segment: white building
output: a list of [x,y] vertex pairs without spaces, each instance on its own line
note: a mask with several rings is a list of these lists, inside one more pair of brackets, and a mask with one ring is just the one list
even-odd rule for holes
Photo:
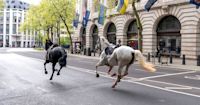
[[[200,55],[200,9],[196,9],[195,5],[189,3],[189,0],[158,0],[153,6],[149,12],[145,11],[144,7],[148,0],[140,0],[140,2],[136,3],[136,7],[138,11],[143,28],[142,37],[143,37],[142,42],[143,53],[148,54],[146,53],[155,51],[160,45],[167,53],[172,53],[176,56],[182,57],[182,55],[186,55],[186,58],[195,59]],[[138,39],[137,32],[136,19],[133,13],[131,4],[131,0],[125,14],[122,15],[117,12],[115,8],[111,10],[108,9],[106,13],[106,19],[103,25],[98,24],[98,11],[92,9],[99,6],[94,5],[93,0],[87,0],[87,10],[93,10],[90,15],[90,20],[85,28],[81,25],[83,17],[82,19],[83,6],[84,0],[77,0],[77,5],[76,12],[80,14],[79,22],[78,26],[75,30],[75,39],[78,39],[81,43],[83,45],[87,48],[93,49],[96,41],[96,35],[106,37],[112,43],[116,44],[120,39],[123,45],[128,45],[136,49],[138,48]],[[107,0],[100,0],[103,5],[107,6]]]
[[34,33],[28,30],[23,32],[20,32],[20,25],[24,22],[26,14],[27,9],[28,11],[29,6],[30,5],[26,3],[18,0],[4,0],[5,3],[4,8],[4,9],[0,11],[0,47],[31,47],[34,45],[35,41],[35,37]]

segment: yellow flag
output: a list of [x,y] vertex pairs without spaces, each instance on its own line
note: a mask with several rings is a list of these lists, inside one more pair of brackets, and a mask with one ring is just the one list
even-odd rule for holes
[[[124,14],[125,13],[128,6],[129,0],[123,0],[124,2],[122,7],[119,12],[122,14]],[[120,0],[120,1],[121,1],[122,0]]]

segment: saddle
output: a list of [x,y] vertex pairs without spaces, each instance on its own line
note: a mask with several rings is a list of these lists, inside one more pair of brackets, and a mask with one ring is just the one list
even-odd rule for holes
[[120,45],[117,45],[113,47],[112,46],[106,47],[105,51],[106,55],[111,55],[116,48],[120,47]]

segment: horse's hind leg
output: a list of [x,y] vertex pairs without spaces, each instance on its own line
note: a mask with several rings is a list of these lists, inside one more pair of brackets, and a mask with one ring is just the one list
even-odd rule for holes
[[129,63],[126,67],[126,68],[122,76],[122,78],[127,75],[128,75],[128,70],[130,66],[130,65]]
[[117,79],[113,85],[112,84],[112,88],[116,88],[114,87],[116,86],[119,81],[120,83],[121,75],[121,71],[123,68],[123,66],[119,66],[118,70],[118,74]]
[[60,68],[57,74],[58,75],[60,75],[60,72],[63,66],[60,66]]
[[52,74],[50,78],[51,81],[53,78],[53,76],[55,71],[55,67],[56,63],[53,63],[52,66]]
[[47,61],[45,61],[44,66],[45,74],[49,74],[48,73],[46,69],[46,67]]

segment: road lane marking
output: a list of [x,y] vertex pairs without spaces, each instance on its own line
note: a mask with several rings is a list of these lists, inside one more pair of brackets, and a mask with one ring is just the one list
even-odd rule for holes
[[159,81],[151,80],[144,80],[147,81],[157,83],[169,85],[173,85],[179,87],[190,87],[194,89],[200,90],[200,88],[191,86],[183,85],[171,83]]
[[[127,82],[136,84],[144,86],[153,88],[166,91],[174,93],[177,93],[189,96],[196,97],[200,98],[200,95],[193,94],[189,93],[183,92],[178,91],[169,89],[156,86],[143,83],[139,82],[142,80],[136,78],[128,77],[133,79],[123,80],[121,81],[125,81]],[[71,68],[75,70],[83,72],[92,74],[96,74],[95,71],[95,70],[86,69],[72,66],[67,65],[68,68]],[[114,79],[116,79],[107,75],[100,75],[106,78]],[[190,73],[194,72],[196,71],[192,71],[188,72],[182,72],[187,74],[188,73]],[[39,61],[45,61],[40,59],[35,58],[32,59],[35,59]],[[173,75],[180,75],[180,73],[173,73],[175,74],[170,74]],[[103,71],[102,74],[105,74]],[[184,87],[188,87],[190,86],[186,86]],[[148,80],[147,80],[145,81],[150,81]],[[166,83],[164,82],[163,82],[161,83]],[[195,88],[193,87],[192,87],[190,88]],[[137,80],[135,81],[132,80]],[[162,76],[164,76],[163,74]],[[166,74],[165,76],[167,76]],[[178,85],[177,83],[176,85]],[[184,86],[183,84],[182,86]]]
[[200,75],[196,75],[194,76],[184,76],[184,78],[189,79],[196,80],[200,80]]
[[36,88],[39,90],[44,91],[42,92],[48,93],[49,91],[45,89],[38,86]]
[[[122,81],[123,81],[136,84],[149,87],[157,89],[166,91],[170,92],[177,93],[189,96],[196,97],[200,98],[200,95],[193,94],[189,93],[183,92],[178,91],[166,88],[164,88],[148,84],[143,83],[139,82],[142,80],[139,80],[136,78],[132,79],[135,80],[136,79],[136,81],[132,81],[131,79],[127,80],[122,79]],[[79,71],[87,73],[95,74],[96,74],[95,71],[92,70],[91,69],[89,73],[88,70],[90,69],[84,69],[76,67],[70,66],[68,66],[69,68]],[[114,79],[116,79],[107,75],[100,75],[106,78]],[[192,88],[194,87],[186,86],[184,87]],[[91,71],[92,71],[94,72],[92,73]],[[128,77],[131,78],[133,77]],[[183,84],[182,86],[184,86]]]
[[191,87],[164,87],[167,89],[171,89],[180,90],[184,90],[188,89],[191,90],[193,88]]
[[163,77],[170,76],[174,76],[178,75],[189,74],[197,72],[195,71],[188,71],[188,72],[174,73],[166,74],[162,75],[152,76],[141,78],[138,79],[142,80],[151,79]]

